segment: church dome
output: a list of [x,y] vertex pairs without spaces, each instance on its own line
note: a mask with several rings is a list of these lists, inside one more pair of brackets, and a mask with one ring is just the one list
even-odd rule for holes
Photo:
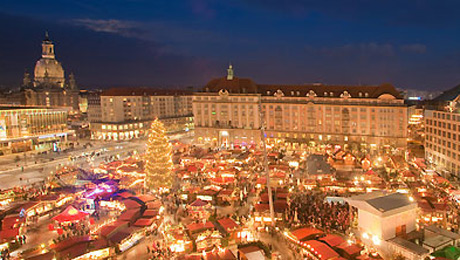
[[65,80],[64,75],[64,71],[62,66],[60,62],[55,59],[54,46],[51,40],[50,41],[47,32],[45,39],[42,43],[42,58],[37,61],[34,72],[34,85],[37,86],[44,84],[54,86],[64,87]]
[[34,73],[34,78],[37,83],[43,83],[47,82],[50,83],[54,83],[62,87],[64,83],[64,71],[62,65],[57,60],[53,59],[46,58],[42,58],[36,62]]

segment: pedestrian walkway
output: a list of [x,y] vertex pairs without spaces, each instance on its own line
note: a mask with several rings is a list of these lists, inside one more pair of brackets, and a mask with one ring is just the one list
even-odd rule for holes
[[282,238],[280,234],[273,236],[267,233],[263,232],[259,234],[259,239],[264,243],[271,246],[272,248],[272,253],[276,251],[280,253],[282,257],[282,259],[291,260],[299,259],[300,258],[296,258],[296,254],[291,249],[287,241]]

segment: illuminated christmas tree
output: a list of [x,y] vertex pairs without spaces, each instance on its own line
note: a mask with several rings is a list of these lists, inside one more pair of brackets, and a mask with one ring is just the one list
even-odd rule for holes
[[165,134],[165,129],[163,124],[156,118],[152,123],[150,128],[145,157],[146,161],[145,168],[146,177],[145,178],[145,189],[160,192],[170,189],[173,181],[173,164],[171,156],[172,156],[172,148]]

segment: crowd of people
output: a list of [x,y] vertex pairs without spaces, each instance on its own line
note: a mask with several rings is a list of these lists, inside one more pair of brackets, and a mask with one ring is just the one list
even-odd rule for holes
[[292,225],[296,224],[295,222],[322,228],[325,231],[336,231],[345,233],[350,226],[349,207],[348,203],[344,202],[329,202],[325,200],[326,196],[324,193],[317,193],[313,191],[309,191],[292,195],[289,207],[288,214],[289,223]]
[[154,241],[152,245],[152,247],[147,246],[147,252],[149,256],[149,259],[157,259],[161,260],[162,259],[171,259],[172,255],[172,253],[169,247],[165,246],[163,242],[158,241]]

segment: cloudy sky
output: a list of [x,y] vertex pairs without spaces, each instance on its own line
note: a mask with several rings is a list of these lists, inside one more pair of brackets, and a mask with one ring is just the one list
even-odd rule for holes
[[73,72],[81,86],[90,88],[116,86],[202,86],[212,78],[225,75],[229,61],[234,64],[236,76],[251,78],[260,83],[296,84],[318,82],[329,84],[377,84],[388,82],[402,88],[441,90],[460,84],[460,0],[378,0],[374,1],[364,0],[234,0],[230,1],[206,0],[165,1],[139,0],[1,0],[0,8],[0,85],[12,86],[20,83],[25,69],[32,72],[36,60],[40,57],[40,45],[46,29],[56,44],[56,54],[67,72]]

